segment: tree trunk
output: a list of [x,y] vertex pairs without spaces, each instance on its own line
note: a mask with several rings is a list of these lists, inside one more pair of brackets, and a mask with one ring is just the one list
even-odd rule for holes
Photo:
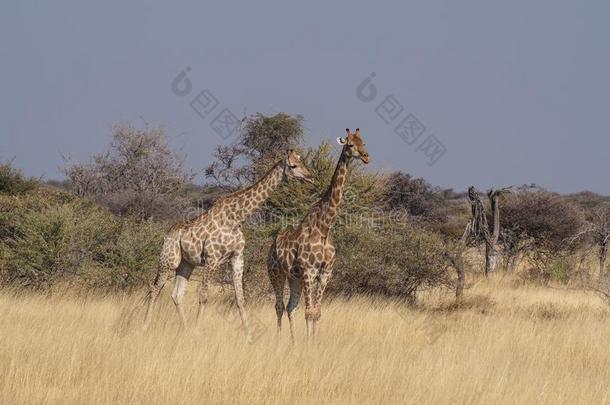
[[496,271],[499,257],[497,246],[494,246],[490,244],[486,244],[485,259],[485,273],[486,277],[490,277],[494,275]]
[[488,277],[492,276],[496,271],[500,257],[499,246],[498,242],[500,234],[500,212],[499,199],[500,195],[510,192],[508,188],[496,190],[492,189],[488,192],[488,199],[489,197],[492,212],[493,222],[491,235],[486,240],[486,254],[485,275]]

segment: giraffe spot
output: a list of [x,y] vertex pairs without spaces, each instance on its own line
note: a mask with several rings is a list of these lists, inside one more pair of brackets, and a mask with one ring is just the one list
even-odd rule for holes
[[316,260],[315,254],[311,253],[310,253],[308,258],[308,262],[311,264],[313,264],[317,261]]

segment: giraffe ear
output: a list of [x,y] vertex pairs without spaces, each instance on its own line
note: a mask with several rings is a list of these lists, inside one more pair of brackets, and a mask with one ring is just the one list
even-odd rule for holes
[[343,145],[345,145],[347,143],[346,139],[339,137],[335,138],[337,139],[338,144]]

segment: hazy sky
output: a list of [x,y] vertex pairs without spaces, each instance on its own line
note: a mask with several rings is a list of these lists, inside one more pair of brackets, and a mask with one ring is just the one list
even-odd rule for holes
[[[3,0],[0,9],[0,160],[12,158],[29,175],[60,178],[61,154],[80,160],[106,148],[114,123],[129,122],[139,126],[146,122],[165,126],[174,144],[188,154],[188,165],[201,170],[210,160],[214,145],[227,142],[210,129],[211,120],[225,107],[239,117],[260,111],[269,114],[283,112],[304,114],[309,145],[342,135],[345,127],[360,127],[376,170],[405,170],[441,186],[464,190],[470,183],[482,188],[534,182],[556,191],[571,192],[586,189],[610,195],[608,120],[610,116],[610,2],[598,1],[429,1],[358,4],[318,1],[264,3],[254,2],[118,2],[52,1],[38,2]],[[409,146],[393,130],[406,115],[414,114],[426,131]],[[206,88],[218,99],[218,106],[204,120],[188,104]],[[447,151],[433,166],[419,146],[433,133]],[[377,113],[380,104],[391,94],[405,109],[387,124]],[[373,71],[377,98],[367,103],[355,96],[358,85]],[[188,66],[192,90],[187,96],[178,96],[171,91],[172,80]]]

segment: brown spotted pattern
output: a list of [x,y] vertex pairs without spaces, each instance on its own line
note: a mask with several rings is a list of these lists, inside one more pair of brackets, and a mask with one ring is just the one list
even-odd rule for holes
[[254,185],[220,199],[206,212],[191,220],[178,223],[172,226],[165,237],[159,261],[157,275],[149,290],[144,329],[148,328],[155,302],[169,275],[175,271],[176,280],[172,296],[183,326],[187,325],[182,305],[187,283],[195,266],[203,266],[202,286],[199,291],[199,308],[196,322],[200,323],[202,311],[207,300],[208,292],[207,282],[210,273],[226,262],[231,261],[236,300],[244,328],[249,334],[249,328],[244,306],[242,278],[243,274],[243,255],[245,243],[240,225],[263,203],[278,186],[286,176],[311,181],[311,175],[296,152],[290,150],[286,158],[277,163]]
[[[291,336],[294,341],[293,320],[292,315],[298,304],[302,292],[305,300],[305,315],[308,336],[314,335],[317,323],[321,315],[321,303],[325,288],[332,273],[332,269],[335,259],[335,250],[330,231],[338,212],[348,172],[348,165],[354,159],[360,159],[365,163],[369,163],[369,156],[365,149],[365,145],[358,129],[353,133],[347,129],[347,138],[337,138],[343,148],[328,190],[321,199],[313,205],[298,227],[288,229],[278,234],[270,250],[268,258],[268,272],[276,297],[276,309],[278,333],[280,332],[283,313],[287,313],[290,325]],[[291,293],[286,307],[284,303],[284,287],[287,281]]]

